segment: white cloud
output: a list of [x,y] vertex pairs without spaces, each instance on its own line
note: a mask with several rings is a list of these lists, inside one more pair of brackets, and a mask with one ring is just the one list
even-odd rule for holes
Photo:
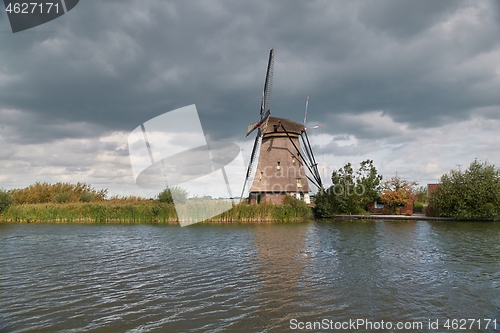
[[[423,185],[430,183],[437,182],[442,174],[452,169],[457,169],[459,163],[464,170],[475,158],[500,166],[500,156],[497,151],[500,146],[500,135],[497,129],[500,125],[500,120],[493,120],[478,116],[456,123],[452,123],[436,128],[425,129],[408,127],[403,131],[398,124],[384,116],[379,116],[378,119],[384,119],[393,127],[392,131],[396,133],[397,140],[390,136],[374,140],[366,139],[359,139],[348,141],[343,140],[335,142],[335,136],[321,134],[309,136],[315,148],[317,160],[321,161],[320,171],[327,170],[326,181],[330,180],[331,170],[339,168],[346,163],[350,162],[357,165],[363,160],[372,159],[377,167],[380,174],[390,177],[397,173],[401,176],[417,181]],[[376,121],[373,128],[379,128]],[[352,137],[357,135],[347,133]],[[392,130],[384,126],[379,127]],[[347,150],[351,154],[344,154]]]

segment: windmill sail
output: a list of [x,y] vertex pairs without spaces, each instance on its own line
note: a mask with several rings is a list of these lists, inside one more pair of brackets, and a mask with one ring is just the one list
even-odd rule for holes
[[322,125],[314,125],[316,126],[306,127],[305,126],[305,131],[312,130],[310,129],[315,129],[322,128]]
[[322,125],[318,125],[307,127],[306,126],[307,116],[308,112],[309,96],[307,96],[306,99],[305,107],[304,120],[303,124],[304,126],[304,130],[307,131],[313,129],[323,128],[322,127]]
[[270,115],[270,110],[267,110],[263,117],[260,121],[249,125],[248,128],[246,136],[249,136],[255,129],[260,128],[262,136],[265,132],[267,126],[267,122]]
[[248,126],[247,135],[246,133],[247,138],[257,127],[258,129],[258,122],[251,124]]
[[263,137],[265,133],[266,135],[267,129],[267,128],[270,116],[270,111],[268,110],[265,115],[264,119],[261,122],[261,124],[259,128],[260,136]]
[[263,96],[260,115],[262,120],[266,111],[270,110],[270,102],[272,91],[273,82],[274,74],[274,49],[271,49],[269,56],[268,65],[263,93]]
[[303,125],[304,123],[304,127],[306,126],[307,114],[308,108],[309,96],[307,96],[306,99],[305,107],[304,120]]
[[243,198],[245,190],[246,185],[251,173],[252,168],[256,158],[258,149],[262,141],[262,137],[266,130],[267,126],[267,122],[269,118],[270,114],[270,102],[272,90],[274,71],[274,49],[271,49],[269,55],[268,63],[265,82],[264,87],[260,113],[260,120],[256,123],[252,124],[248,127],[247,136],[251,133],[256,129],[259,128],[253,147],[242,191],[240,202]]
[[[253,164],[254,164],[257,155],[257,151],[259,150],[261,143],[261,138],[260,136],[256,136],[252,151],[250,159],[249,167],[248,167],[246,175],[246,180],[248,179],[251,173]],[[245,184],[246,186],[246,182],[245,180]]]

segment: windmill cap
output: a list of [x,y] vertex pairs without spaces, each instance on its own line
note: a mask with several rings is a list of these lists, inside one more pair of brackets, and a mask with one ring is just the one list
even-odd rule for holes
[[300,135],[304,130],[304,125],[300,123],[284,118],[281,118],[270,116],[269,119],[266,130],[266,134],[272,135],[272,134],[277,132],[280,133],[285,133],[284,128],[289,134],[293,134]]

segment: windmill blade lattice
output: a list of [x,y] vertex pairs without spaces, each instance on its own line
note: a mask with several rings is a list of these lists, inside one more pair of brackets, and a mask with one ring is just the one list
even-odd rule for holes
[[307,117],[308,109],[309,100],[309,96],[307,96],[306,99],[305,107],[304,118],[303,124],[304,126],[304,130],[307,131],[313,129],[323,128],[322,127],[322,125],[318,125],[307,127],[306,126]]
[[251,133],[256,129],[258,130],[253,147],[244,183],[240,199],[240,203],[243,198],[245,188],[256,160],[258,150],[262,142],[262,138],[265,132],[267,127],[267,123],[270,115],[270,101],[271,97],[274,73],[274,49],[271,49],[269,55],[268,64],[261,105],[260,116],[260,120],[253,124],[248,127],[247,136]]
[[274,49],[271,49],[269,56],[267,73],[266,74],[266,78],[263,93],[263,98],[261,108],[261,121],[266,111],[270,110],[270,104],[272,92],[273,85],[274,71]]

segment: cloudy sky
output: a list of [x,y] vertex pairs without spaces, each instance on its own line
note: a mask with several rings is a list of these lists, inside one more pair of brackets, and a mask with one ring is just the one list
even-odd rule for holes
[[0,188],[26,187],[35,182],[88,182],[99,188],[108,188],[111,195],[153,195],[135,184],[130,162],[127,140],[130,133],[141,124],[168,111],[196,103],[205,135],[211,140],[228,140],[239,144],[248,160],[252,142],[245,138],[246,128],[258,115],[269,49],[275,48],[275,75],[271,111],[277,116],[302,122],[306,95],[310,96],[308,125],[322,124],[324,128],[311,131],[311,138],[324,180],[328,183],[330,170],[349,162],[357,164],[367,158],[372,159],[381,174],[388,178],[396,174],[423,184],[436,182],[442,174],[461,165],[463,169],[476,158],[500,165],[500,8],[499,2],[461,1],[236,1],[82,0],[71,12],[46,24],[13,34],[5,11],[0,11]]

